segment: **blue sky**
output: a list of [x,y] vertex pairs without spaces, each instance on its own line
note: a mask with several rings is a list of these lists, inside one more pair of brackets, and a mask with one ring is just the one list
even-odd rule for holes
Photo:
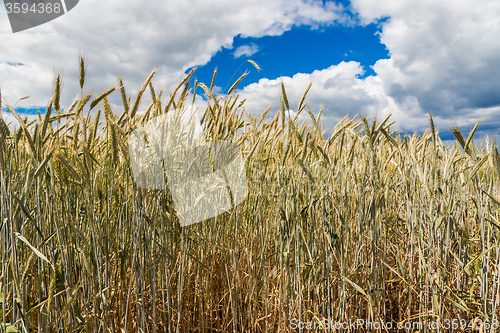
[[[378,1],[372,0],[331,1],[307,0],[229,0],[169,2],[153,0],[146,3],[129,0],[82,0],[72,11],[48,23],[17,34],[11,32],[5,9],[0,6],[0,85],[3,103],[27,110],[28,117],[35,117],[37,108],[44,110],[50,98],[55,73],[63,74],[62,108],[69,106],[75,97],[82,93],[78,85],[78,55],[84,53],[88,64],[87,80],[83,93],[92,92],[96,94],[116,84],[118,77],[122,77],[128,92],[134,95],[150,71],[159,66],[153,82],[168,95],[191,67],[198,67],[195,77],[201,82],[210,83],[214,69],[218,69],[216,92],[225,90],[247,69],[250,73],[240,84],[238,92],[246,100],[245,109],[256,116],[271,105],[271,117],[280,104],[280,83],[284,82],[293,112],[305,88],[313,82],[306,101],[314,114],[322,108],[326,130],[330,129],[347,114],[382,118],[391,113],[398,129],[408,133],[428,129],[428,113],[430,109],[444,139],[451,138],[450,127],[459,126],[466,133],[477,121],[482,120],[477,136],[500,134],[500,92],[498,85],[500,70],[500,3],[496,0],[484,0],[475,3],[459,0],[423,1],[397,0]],[[116,113],[120,113],[120,98],[118,94],[110,97]],[[248,59],[257,62],[262,69],[259,73],[248,63]],[[15,125],[15,121],[5,111],[3,116]],[[146,98],[143,102],[143,110],[150,103]],[[197,106],[203,107],[203,100],[199,97]]]
[[[389,58],[388,51],[384,45],[380,43],[379,34],[381,30],[379,23],[373,23],[366,26],[347,26],[337,25],[313,30],[309,27],[295,27],[279,36],[266,36],[258,38],[252,37],[243,38],[239,35],[234,38],[232,48],[223,48],[213,56],[207,64],[198,67],[194,75],[199,81],[210,83],[213,75],[214,69],[217,68],[217,82],[223,85],[236,79],[246,71],[250,72],[242,85],[257,82],[262,78],[276,79],[282,76],[292,76],[298,73],[310,73],[318,69],[324,69],[344,61],[357,61],[362,65],[365,73],[357,77],[364,78],[370,75],[377,75],[371,67],[380,59]],[[247,58],[253,60],[261,67],[262,71],[255,71],[250,63],[246,62]],[[246,54],[239,51],[247,50]]]

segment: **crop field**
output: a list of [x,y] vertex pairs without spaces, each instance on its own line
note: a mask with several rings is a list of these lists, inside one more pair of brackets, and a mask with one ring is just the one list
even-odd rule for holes
[[[311,331],[353,332],[374,331],[364,327],[352,328],[341,323],[358,320],[399,324],[424,322],[420,332],[446,332],[453,321],[461,332],[494,332],[500,311],[500,158],[495,141],[478,145],[473,138],[479,123],[467,135],[454,127],[455,144],[444,145],[429,115],[429,129],[423,134],[401,135],[389,117],[382,120],[346,117],[326,136],[320,111],[307,108],[307,90],[297,105],[289,105],[285,88],[282,84],[281,110],[247,110],[236,89],[242,77],[223,96],[213,93],[215,77],[210,86],[189,80],[192,71],[170,95],[152,86],[153,70],[137,93],[129,94],[120,79],[116,86],[94,96],[85,85],[85,64],[81,58],[80,85],[82,93],[67,110],[61,110],[61,77],[55,78],[54,92],[46,112],[29,123],[10,106],[3,104],[20,124],[15,130],[0,117],[0,332],[284,332],[306,330],[309,322],[317,325]],[[182,228],[169,190],[140,188],[133,177],[127,139],[133,131],[154,117],[193,105],[193,89],[206,95],[209,104],[202,118],[203,132],[208,141],[230,141],[242,150],[249,192],[243,201],[227,212]],[[122,107],[112,107],[108,98],[121,95]],[[318,323],[338,323],[322,330]],[[145,95],[152,103],[141,105]]]

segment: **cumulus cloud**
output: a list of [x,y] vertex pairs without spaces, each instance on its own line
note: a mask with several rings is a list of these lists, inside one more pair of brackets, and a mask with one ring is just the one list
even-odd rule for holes
[[[64,74],[63,105],[67,105],[79,94],[77,57],[79,52],[85,52],[89,64],[87,86],[98,92],[115,84],[118,76],[123,76],[128,92],[135,92],[154,66],[159,65],[154,84],[170,92],[190,67],[207,63],[220,48],[232,48],[233,36],[252,37],[279,35],[297,25],[354,24],[341,5],[315,0],[236,1],[232,0],[177,2],[167,4],[160,1],[144,2],[85,0],[67,14],[45,25],[13,35],[6,19],[0,21],[0,86],[4,100],[12,104],[28,94],[30,98],[19,102],[17,106],[45,106],[51,93],[54,74]],[[390,59],[379,60],[373,68],[377,75],[359,79],[363,69],[357,62],[344,62],[311,72],[282,78],[294,106],[311,80],[313,84],[308,96],[309,105],[315,113],[323,106],[326,123],[331,123],[347,114],[379,115],[392,112],[400,127],[411,131],[428,127],[427,112],[432,109],[437,124],[442,128],[455,125],[467,126],[481,119],[490,132],[495,131],[500,105],[500,91],[497,83],[500,76],[500,3],[496,0],[473,2],[451,0],[433,1],[390,0],[381,2],[369,0],[352,0],[350,9],[362,25],[381,21],[380,41],[389,49]],[[241,92],[247,99],[247,108],[255,113],[262,112],[269,104],[278,107],[281,80],[263,79],[244,88]],[[234,57],[248,55],[258,50],[250,44],[234,50]],[[7,15],[0,5],[0,16]]]
[[[54,74],[62,72],[64,76],[63,105],[67,106],[80,91],[78,84],[78,71],[77,60],[79,52],[84,52],[88,61],[88,81],[86,85],[97,92],[117,83],[117,76],[123,76],[128,91],[136,91],[156,64],[159,68],[153,83],[169,90],[179,82],[189,67],[206,64],[221,47],[231,48],[234,35],[251,36],[278,35],[296,25],[329,24],[347,19],[339,6],[323,6],[322,1],[278,0],[272,2],[261,0],[221,0],[208,2],[203,0],[168,2],[157,1],[139,2],[130,0],[110,1],[87,0],[80,2],[76,8],[60,18],[38,27],[15,34],[9,32],[8,20],[0,20],[0,85],[3,99],[12,104],[25,95],[30,93],[30,99],[22,101],[17,106],[46,105],[51,92]],[[5,10],[0,5],[0,16],[6,16]],[[21,63],[25,66],[13,66],[8,63]]]
[[498,87],[498,78],[500,74],[500,41],[497,37],[500,33],[500,2],[492,0],[476,2],[446,0],[440,1],[393,1],[375,2],[368,0],[352,0],[352,5],[364,23],[370,23],[384,17],[390,18],[384,23],[380,36],[381,41],[390,51],[390,59],[379,60],[373,68],[383,83],[384,92],[393,98],[401,109],[418,108],[423,117],[431,108],[437,117],[443,120],[451,120],[459,124],[469,124],[484,116],[486,122],[498,117],[497,111],[500,104],[500,91]]
[[[267,106],[271,106],[274,111],[280,108],[281,81],[284,83],[291,110],[296,111],[301,97],[309,84],[313,83],[307,95],[306,101],[312,112],[316,115],[322,108],[325,125],[325,130],[330,129],[347,114],[352,116],[359,115],[371,117],[377,116],[382,117],[392,112],[396,120],[402,116],[392,99],[384,93],[382,83],[378,77],[373,76],[363,79],[357,78],[364,73],[362,66],[357,62],[351,61],[338,64],[322,70],[317,70],[312,73],[299,73],[291,77],[282,77],[274,80],[262,79],[258,82],[244,87],[240,93],[247,100],[246,109],[254,114],[260,114]],[[303,117],[310,117],[304,112]]]
[[[362,25],[380,21],[383,27],[379,37],[389,50],[390,58],[377,61],[373,68],[377,75],[361,79],[357,77],[363,70],[356,62],[343,63],[307,74],[299,74],[282,79],[291,97],[298,100],[309,81],[314,82],[307,99],[315,112],[323,106],[325,118],[330,124],[348,114],[374,115],[378,113],[392,112],[399,128],[407,131],[422,130],[428,127],[428,111],[432,110],[435,123],[446,132],[450,126],[468,127],[483,118],[483,124],[480,129],[491,134],[498,133],[498,122],[500,106],[500,91],[497,86],[500,75],[500,30],[500,2],[493,0],[484,0],[479,3],[447,0],[439,1],[425,0],[421,1],[395,0],[376,2],[369,0],[351,0],[351,8]],[[279,107],[280,80],[264,80],[246,87],[243,92],[253,113],[270,105]]]
[[237,48],[236,49],[233,54],[234,56],[234,58],[238,58],[242,56],[244,56],[248,57],[256,53],[259,49],[257,45],[252,43],[253,44],[243,45]]

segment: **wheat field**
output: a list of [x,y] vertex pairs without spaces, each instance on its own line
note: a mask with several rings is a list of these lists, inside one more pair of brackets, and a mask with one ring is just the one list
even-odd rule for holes
[[[430,115],[430,128],[423,134],[401,135],[388,117],[381,121],[346,117],[336,125],[331,136],[326,136],[320,112],[307,107],[307,89],[297,106],[290,106],[283,84],[280,110],[251,110],[260,116],[251,116],[235,91],[243,76],[223,96],[213,93],[215,74],[210,86],[189,80],[193,70],[167,98],[152,86],[153,70],[137,93],[130,96],[122,82],[96,96],[85,92],[85,62],[80,58],[80,95],[67,110],[61,110],[61,78],[57,76],[48,110],[34,121],[28,122],[9,105],[4,105],[20,124],[15,131],[0,117],[0,332],[294,332],[291,322],[343,322],[360,319],[390,323],[439,322],[438,328],[425,326],[419,332],[445,332],[450,319],[477,325],[458,328],[457,332],[498,332],[495,326],[500,306],[500,158],[495,141],[478,146],[473,137],[478,124],[465,136],[454,127],[455,145],[444,145]],[[187,227],[180,226],[169,190],[146,190],[136,186],[130,165],[127,135],[153,117],[193,104],[193,88],[204,93],[209,101],[201,124],[209,141],[231,141],[241,148],[246,165],[249,194],[241,204],[221,215]],[[113,109],[108,100],[112,94],[120,94],[123,106]],[[369,330],[340,327],[328,331],[357,332]],[[151,94],[151,104],[142,106],[143,94]],[[299,121],[299,114],[309,116],[309,121]]]

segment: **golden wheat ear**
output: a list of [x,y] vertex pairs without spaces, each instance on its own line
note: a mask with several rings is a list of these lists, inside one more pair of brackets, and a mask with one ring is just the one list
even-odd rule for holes
[[[427,323],[420,331],[434,331],[459,317],[467,322],[463,330],[479,331],[478,322],[492,324],[498,310],[500,295],[499,209],[500,161],[496,140],[479,149],[474,142],[478,123],[466,138],[458,128],[453,128],[455,148],[444,145],[435,126],[439,121],[430,114],[429,131],[408,136],[393,128],[389,117],[382,120],[346,116],[334,127],[330,137],[324,137],[321,110],[310,110],[306,101],[311,84],[301,96],[291,96],[282,82],[278,109],[248,110],[236,90],[241,78],[230,84],[231,95],[215,94],[215,70],[211,83],[194,82],[208,96],[201,123],[208,141],[225,141],[227,162],[244,161],[243,166],[224,173],[223,152],[216,149],[208,154],[194,150],[191,155],[206,157],[198,170],[187,168],[181,149],[171,149],[171,159],[157,157],[163,150],[146,149],[141,166],[158,166],[161,172],[145,167],[136,179],[127,137],[141,132],[145,148],[152,148],[143,129],[153,117],[178,115],[189,102],[190,73],[167,95],[154,85],[154,71],[146,74],[135,93],[125,89],[122,77],[116,86],[95,94],[84,92],[87,62],[79,56],[81,94],[65,109],[62,75],[55,78],[46,113],[31,120],[0,98],[0,331],[67,331],[156,332],[222,331],[289,332],[295,324],[342,323],[353,318],[374,321],[378,318],[395,323]],[[192,203],[206,203],[210,194],[221,193],[220,202],[229,195],[229,209],[198,223],[181,227],[183,200],[179,200],[178,187],[143,188],[139,185],[161,179],[166,185],[172,177],[165,168],[170,163],[172,173],[193,178],[212,175],[214,182],[204,187],[193,181],[181,194],[196,194]],[[234,189],[235,179],[243,173],[247,176],[247,196],[243,198]],[[299,122],[302,117],[291,117],[289,102],[299,100],[297,111],[308,112],[307,121]],[[151,92],[152,104],[142,106],[145,89]],[[1,116],[12,115],[15,124],[7,124]]]

